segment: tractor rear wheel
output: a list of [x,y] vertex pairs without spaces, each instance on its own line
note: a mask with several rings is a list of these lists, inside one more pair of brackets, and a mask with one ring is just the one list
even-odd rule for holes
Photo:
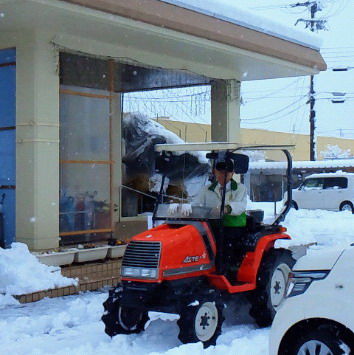
[[270,326],[277,311],[286,296],[286,286],[291,269],[295,263],[290,251],[279,249],[272,249],[264,258],[260,266],[257,279],[257,288],[250,296],[251,307],[250,314],[259,326],[263,327]]
[[178,337],[182,343],[189,343],[202,342],[204,347],[207,348],[208,346],[216,344],[216,340],[220,334],[223,321],[224,321],[223,312],[224,305],[219,295],[212,297],[208,296],[202,297],[198,297],[193,301],[183,306],[180,314],[180,318],[177,323],[180,329]]
[[144,330],[145,325],[149,319],[147,312],[143,312],[137,309],[121,305],[122,291],[123,291],[122,287],[118,286],[117,288],[110,290],[108,299],[103,303],[104,309],[104,313],[101,319],[105,325],[105,331],[108,335],[112,337],[118,334],[127,334],[138,333]]

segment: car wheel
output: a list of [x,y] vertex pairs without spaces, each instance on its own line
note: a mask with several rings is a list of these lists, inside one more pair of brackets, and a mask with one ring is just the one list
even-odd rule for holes
[[256,290],[249,296],[251,304],[250,314],[259,326],[263,327],[270,326],[279,307],[285,298],[286,286],[289,274],[295,262],[291,254],[288,250],[280,250],[272,250],[269,254],[265,256],[260,266],[258,274]]
[[339,209],[341,210],[339,211],[349,211],[353,213],[354,213],[354,208],[353,204],[349,201],[344,201],[346,202],[342,202]]
[[334,331],[332,331],[327,327],[324,327],[311,331],[306,334],[301,335],[293,344],[289,344],[288,353],[292,355],[315,355],[319,354],[328,355],[338,355],[351,354],[352,349],[342,336]]

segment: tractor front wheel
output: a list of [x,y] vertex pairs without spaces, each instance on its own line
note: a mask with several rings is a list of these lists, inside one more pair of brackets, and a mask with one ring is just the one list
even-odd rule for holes
[[217,337],[220,335],[223,321],[224,321],[223,312],[224,305],[221,301],[220,297],[203,297],[201,298],[197,298],[193,301],[183,307],[180,314],[180,318],[177,323],[180,329],[178,337],[182,343],[189,343],[202,342],[205,348],[211,345],[215,345]]
[[277,310],[285,298],[286,286],[291,269],[295,263],[290,251],[279,249],[272,249],[264,258],[259,269],[257,281],[257,288],[250,296],[251,307],[250,314],[259,326],[263,327],[270,326],[277,311]]
[[127,307],[121,305],[122,291],[122,287],[117,286],[117,288],[110,290],[108,299],[103,303],[104,309],[104,313],[101,319],[105,325],[105,331],[108,335],[112,337],[118,334],[127,334],[138,333],[144,330],[145,325],[149,319],[147,312],[143,312],[135,308]]

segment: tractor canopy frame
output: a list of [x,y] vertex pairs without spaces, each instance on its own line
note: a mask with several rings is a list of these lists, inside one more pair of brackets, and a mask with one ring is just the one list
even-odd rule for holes
[[[197,143],[175,144],[155,144],[155,152],[159,154],[156,159],[156,171],[162,175],[161,185],[158,196],[156,200],[153,215],[153,221],[166,219],[168,218],[157,217],[156,215],[159,204],[162,202],[164,194],[164,188],[166,176],[174,152],[180,152],[203,151],[208,152],[205,157],[213,161],[213,168],[215,164],[215,161],[221,157],[226,160],[231,159],[234,164],[234,172],[237,174],[245,174],[248,169],[248,156],[239,153],[243,151],[282,151],[286,157],[287,163],[287,169],[286,173],[287,181],[287,199],[282,210],[272,223],[272,226],[277,225],[284,220],[291,207],[292,195],[292,158],[289,150],[295,149],[293,145],[242,145],[237,143],[221,142],[214,142],[210,143]],[[222,195],[219,220],[223,218],[226,192],[226,185],[224,184]],[[167,219],[176,221],[180,220],[194,220],[190,218],[169,218]],[[203,220],[203,218],[197,218],[196,220]],[[226,171],[225,178],[226,180]]]

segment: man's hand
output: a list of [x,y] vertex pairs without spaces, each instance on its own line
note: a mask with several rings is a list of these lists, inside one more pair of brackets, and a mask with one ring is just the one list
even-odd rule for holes
[[179,204],[177,203],[171,203],[168,208],[168,213],[169,215],[173,215],[177,213],[179,206]]
[[185,217],[187,217],[191,215],[192,213],[192,208],[191,204],[182,204],[181,211],[181,215]]

